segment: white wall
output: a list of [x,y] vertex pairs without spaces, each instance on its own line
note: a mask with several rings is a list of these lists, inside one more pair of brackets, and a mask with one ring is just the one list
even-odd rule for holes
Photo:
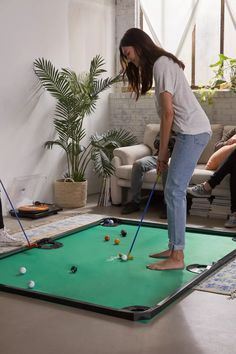
[[[50,59],[58,68],[65,67],[70,67],[79,72],[87,70],[93,56],[100,53],[106,61],[105,67],[108,71],[108,75],[114,75],[115,59],[115,0],[20,0],[0,0],[0,40],[1,46],[0,85],[0,177],[8,191],[12,190],[15,179],[23,176],[39,174],[47,177],[40,195],[35,196],[41,201],[53,202],[52,184],[55,178],[61,178],[65,169],[65,163],[63,153],[55,148],[49,151],[42,147],[45,141],[52,138],[54,131],[52,121],[54,106],[54,102],[48,93],[38,94],[37,89],[37,79],[32,69],[32,62],[39,57]],[[103,131],[109,128],[108,101],[108,92],[102,95],[94,115],[87,118],[85,124],[89,137],[95,131]],[[97,192],[97,184],[89,183],[89,193]]]

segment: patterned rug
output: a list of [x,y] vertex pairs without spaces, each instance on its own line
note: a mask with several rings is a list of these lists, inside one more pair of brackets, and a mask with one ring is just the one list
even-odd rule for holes
[[[32,242],[33,242],[46,237],[51,237],[63,232],[72,230],[82,226],[99,220],[107,216],[96,214],[82,214],[78,215],[64,219],[60,220],[44,225],[34,228],[25,231],[27,238]],[[24,232],[18,232],[13,235],[16,239],[20,240],[25,239],[23,233]],[[10,247],[0,247],[0,254],[7,252],[16,248]],[[24,243],[27,245],[27,242]]]
[[205,279],[197,286],[193,289],[204,291],[216,293],[221,294],[228,295],[235,299],[236,295],[236,259],[234,259],[218,270],[217,270],[212,274]]

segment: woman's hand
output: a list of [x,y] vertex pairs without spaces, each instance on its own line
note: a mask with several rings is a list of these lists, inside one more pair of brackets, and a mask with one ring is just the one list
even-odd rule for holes
[[236,143],[236,134],[234,135],[229,139],[226,141],[226,145],[231,145]]
[[157,168],[156,166],[157,175],[162,175],[164,172],[165,171],[168,169],[168,159],[167,161],[161,160],[157,160]]

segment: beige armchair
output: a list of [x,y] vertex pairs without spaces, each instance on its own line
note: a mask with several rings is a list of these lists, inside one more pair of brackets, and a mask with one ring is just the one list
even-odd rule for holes
[[[130,188],[131,172],[134,161],[143,157],[153,154],[155,150],[154,149],[153,143],[160,128],[160,124],[148,124],[146,126],[142,143],[131,146],[118,148],[114,150],[113,164],[115,168],[115,172],[111,179],[111,194],[112,204],[117,205],[122,204],[122,188]],[[203,152],[194,171],[190,184],[191,185],[201,183],[208,179],[215,171],[206,170],[205,167],[208,160],[213,153],[216,142],[220,140],[225,132],[234,127],[232,126],[224,126],[221,124],[212,124],[212,136],[207,146]],[[226,176],[222,183],[214,189],[212,195],[223,196],[229,196],[229,177]],[[156,170],[154,169],[145,173],[142,189],[151,190],[156,178]],[[162,190],[162,184],[157,184],[156,189]]]

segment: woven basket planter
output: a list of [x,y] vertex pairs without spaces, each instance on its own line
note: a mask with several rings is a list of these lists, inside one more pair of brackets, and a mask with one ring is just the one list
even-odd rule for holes
[[85,206],[87,202],[87,180],[82,182],[75,182],[71,180],[69,180],[61,179],[54,182],[54,190],[55,204],[61,207],[68,208],[77,208]]

